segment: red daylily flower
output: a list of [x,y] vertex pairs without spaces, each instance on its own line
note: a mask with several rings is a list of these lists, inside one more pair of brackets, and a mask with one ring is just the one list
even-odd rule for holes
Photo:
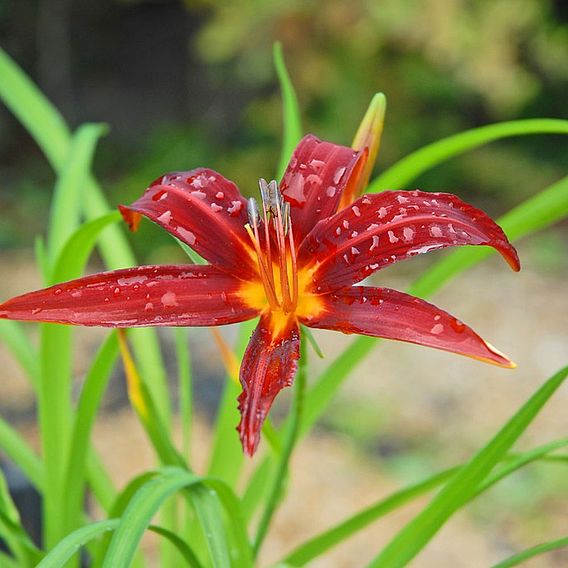
[[[243,391],[239,398],[241,420],[238,429],[245,452],[252,456],[257,447],[262,424],[278,392],[293,381],[299,355],[301,325],[399,340],[446,350],[507,367],[515,365],[461,321],[426,301],[392,289],[354,285],[392,263],[436,249],[460,245],[490,245],[499,251],[515,271],[520,269],[517,254],[501,229],[484,213],[450,194],[415,191],[389,191],[357,198],[362,178],[368,177],[368,146],[356,150],[326,142],[308,134],[298,145],[280,184],[261,180],[261,207],[252,199],[247,202],[234,184],[210,168],[166,174],[154,182],[136,202],[119,208],[133,231],[143,215],[158,224],[206,259],[210,265],[145,266],[95,274],[19,296],[0,305],[0,318],[92,326],[126,327],[149,326],[217,326],[261,317],[242,360],[240,374]],[[354,200],[338,211],[339,204],[346,194]]]

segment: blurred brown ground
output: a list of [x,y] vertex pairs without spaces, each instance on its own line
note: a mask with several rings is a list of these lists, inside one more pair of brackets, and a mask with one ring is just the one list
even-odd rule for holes
[[[520,247],[523,271],[516,275],[496,258],[455,279],[432,300],[474,327],[479,333],[518,362],[518,369],[512,372],[434,350],[390,342],[381,344],[352,374],[318,430],[302,442],[294,458],[288,497],[267,540],[261,566],[270,564],[299,543],[410,482],[466,459],[490,438],[544,380],[568,362],[568,302],[566,265],[546,274],[532,248],[526,245]],[[455,516],[411,565],[417,568],[452,567],[474,568],[489,566],[514,552],[546,540],[565,536],[568,516],[568,483],[561,465],[528,466],[529,468]],[[152,453],[132,412],[127,407],[110,404],[97,422],[94,441],[119,487],[153,463]],[[428,500],[423,499],[377,523],[309,566],[339,568],[363,567]],[[3,368],[1,413],[15,422],[28,439],[37,446],[32,397],[22,374],[4,347],[0,345],[0,364]],[[518,445],[527,448],[565,436],[568,431],[568,385],[559,389]],[[0,290],[2,298],[32,289],[39,284],[30,252],[1,254],[2,276]],[[79,378],[104,331],[80,330],[78,334],[76,373]],[[375,282],[403,290],[423,266],[420,261],[380,275]],[[326,332],[317,335],[327,360],[312,359],[314,368],[322,368],[350,337]],[[195,426],[194,444],[198,463],[204,463],[209,442],[208,420],[201,414]],[[217,361],[206,329],[191,334],[193,351],[203,361]],[[530,568],[562,568],[568,565],[567,551],[548,554],[524,565]],[[150,540],[144,544],[151,551],[155,544]]]

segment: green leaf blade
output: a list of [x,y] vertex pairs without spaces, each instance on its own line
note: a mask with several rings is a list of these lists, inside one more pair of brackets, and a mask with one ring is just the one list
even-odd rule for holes
[[66,241],[79,225],[81,212],[81,195],[84,191],[98,139],[106,132],[106,126],[99,124],[84,124],[78,128],[77,132],[71,139],[69,150],[62,168],[59,173],[51,204],[49,228],[48,233],[49,237],[47,255],[53,265]]
[[373,561],[370,566],[379,568],[392,568],[404,566],[419,553],[449,518],[470,499],[474,496],[478,487],[526,429],[539,412],[568,376],[568,367],[565,367],[545,382],[486,446],[479,451],[433,499],[425,509],[400,531],[381,553]]
[[389,189],[401,189],[426,171],[454,157],[483,145],[502,138],[528,135],[551,134],[568,134],[568,121],[559,119],[524,119],[487,125],[456,134],[423,147],[407,155],[385,171],[368,185],[367,192],[371,193],[383,191]]
[[299,106],[297,96],[286,66],[281,43],[277,41],[273,47],[273,58],[282,94],[283,112],[283,137],[282,148],[277,171],[277,178],[281,179],[294,150],[302,137],[302,130]]

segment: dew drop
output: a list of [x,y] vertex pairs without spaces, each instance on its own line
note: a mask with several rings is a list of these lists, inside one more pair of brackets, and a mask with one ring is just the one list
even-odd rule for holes
[[194,245],[196,241],[196,238],[194,234],[190,231],[180,226],[176,229],[177,232],[180,236],[186,243],[190,245]]
[[397,243],[400,239],[394,235],[393,231],[389,230],[388,233],[389,242],[392,244]]
[[162,295],[161,300],[162,305],[167,308],[168,307],[174,307],[179,305],[177,301],[177,297],[175,293],[171,291],[168,291]]
[[342,178],[345,173],[346,169],[345,167],[339,167],[334,174],[333,179],[334,184],[338,184]]
[[435,225],[429,228],[430,235],[433,237],[438,238],[443,236],[443,233],[440,227]]
[[411,242],[413,239],[415,235],[415,230],[410,227],[404,227],[403,232],[403,237],[406,242]]
[[242,208],[242,202],[237,200],[231,202],[231,206],[227,208],[228,213],[233,216],[239,213]]
[[157,218],[158,221],[165,224],[169,224],[171,220],[172,214],[170,210],[167,210]]

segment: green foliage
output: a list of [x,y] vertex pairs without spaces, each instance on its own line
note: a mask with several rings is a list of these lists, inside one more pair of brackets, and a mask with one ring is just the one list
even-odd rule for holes
[[398,534],[376,558],[371,564],[372,567],[399,567],[404,566],[417,555],[449,518],[469,501],[478,487],[526,429],[546,403],[568,376],[568,366],[549,379],[504,426],[495,437],[466,464],[419,515],[405,527]]
[[534,546],[524,551],[514,555],[507,559],[493,566],[493,568],[510,568],[521,564],[530,559],[542,554],[566,547],[568,546],[568,537],[554,540]]

